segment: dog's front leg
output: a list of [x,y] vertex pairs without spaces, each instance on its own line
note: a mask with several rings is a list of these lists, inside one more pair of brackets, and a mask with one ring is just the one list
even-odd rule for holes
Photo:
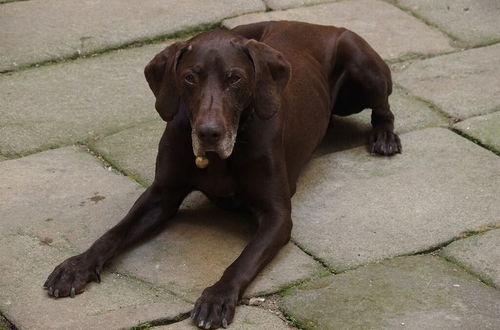
[[[240,255],[225,271],[221,279],[212,286],[205,289],[196,303],[191,315],[194,322],[198,327],[209,329],[215,329],[221,326],[225,327],[232,321],[236,305],[246,288],[255,277],[274,257],[282,247],[289,241],[292,227],[290,199],[288,191],[276,191],[276,187],[282,187],[287,185],[272,184],[274,180],[270,178],[266,180],[258,180],[251,183],[260,182],[259,187],[255,187],[256,193],[251,201],[252,209],[257,221],[258,227],[256,233]],[[272,187],[267,187],[263,182],[271,183]]]
[[94,242],[90,248],[81,254],[69,258],[55,268],[46,281],[43,287],[54,297],[74,296],[83,291],[86,284],[91,281],[100,281],[100,273],[103,267],[111,258],[149,232],[158,227],[161,223],[175,215],[182,201],[189,191],[184,189],[161,189],[154,185],[144,192],[135,203],[127,215],[115,226]]

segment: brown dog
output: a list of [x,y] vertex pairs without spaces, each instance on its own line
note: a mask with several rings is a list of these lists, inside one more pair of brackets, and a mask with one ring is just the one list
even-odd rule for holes
[[281,22],[265,22],[237,27],[231,31],[217,30],[203,33],[185,42],[174,43],[153,58],[145,70],[145,76],[156,98],[156,110],[169,124],[160,142],[154,182],[140,197],[124,219],[100,238],[84,253],[70,258],[55,268],[44,285],[53,297],[73,296],[83,291],[87,282],[100,279],[100,273],[105,263],[122,250],[175,215],[183,199],[193,190],[201,191],[217,204],[228,207],[243,207],[254,215],[258,225],[257,232],[238,258],[227,268],[218,282],[203,291],[192,312],[192,318],[199,327],[210,328],[226,327],[233,319],[236,304],[249,283],[289,240],[292,227],[290,198],[294,194],[299,173],[325,135],[332,113],[343,116],[371,108],[373,130],[369,143],[370,151],[387,156],[401,152],[400,140],[393,132],[394,117],[389,108],[388,97],[392,89],[391,75],[388,67],[375,51],[359,36],[347,29],[285,21]]

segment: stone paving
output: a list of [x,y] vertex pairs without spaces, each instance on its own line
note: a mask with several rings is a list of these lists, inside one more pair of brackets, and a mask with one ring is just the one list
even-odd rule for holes
[[151,240],[117,258],[104,273],[102,284],[91,283],[85,293],[74,299],[51,299],[41,286],[49,272],[62,260],[83,250],[124,215],[141,192],[152,182],[157,145],[165,125],[154,110],[154,99],[143,77],[143,67],[158,51],[177,38],[188,38],[191,33],[218,26],[227,28],[256,21],[286,19],[348,27],[366,38],[392,67],[395,88],[390,100],[403,145],[403,153],[389,159],[369,155],[364,145],[370,128],[369,111],[347,118],[334,118],[328,134],[302,175],[293,202],[293,239],[247,290],[230,329],[400,329],[499,329],[500,319],[500,80],[500,7],[495,0],[432,1],[428,0],[348,0],[156,1],[52,0],[0,1],[0,243],[0,329],[46,329],[51,328],[101,329],[140,328],[194,329],[187,317],[197,297],[239,253],[254,231],[245,216],[231,214],[213,207],[200,193],[192,193],[183,204],[177,219]]

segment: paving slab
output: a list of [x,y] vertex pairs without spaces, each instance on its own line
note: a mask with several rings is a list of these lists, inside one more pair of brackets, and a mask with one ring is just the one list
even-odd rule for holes
[[405,55],[442,53],[453,49],[450,45],[450,40],[442,33],[431,28],[407,13],[387,3],[376,0],[353,0],[335,3],[278,11],[250,14],[228,19],[223,22],[224,26],[231,28],[241,24],[246,24],[268,20],[295,20],[311,23],[344,27],[352,30],[360,35],[385,59],[395,59]]
[[478,141],[483,145],[487,146],[499,152],[500,152],[500,112],[496,112],[491,114],[482,116],[474,117],[464,121],[458,123],[453,127],[458,130],[464,134]]
[[[2,162],[0,166],[0,190],[2,197],[0,204],[0,226],[3,235],[35,237],[40,242],[49,242],[50,246],[74,253],[81,252],[125,215],[143,189],[129,178],[110,172],[89,154],[68,147],[44,152],[19,159]],[[194,302],[204,288],[212,284],[221,276],[224,269],[235,259],[252,236],[253,230],[250,219],[216,209],[199,192],[186,200],[177,218],[166,230],[151,241],[127,252],[113,263],[112,270],[132,275],[155,284],[160,284]],[[298,280],[313,276],[324,271],[319,264],[292,244],[288,244],[272,264],[263,271],[247,291],[248,295],[273,292]],[[49,269],[40,278],[36,285],[41,285],[51,269],[65,259],[55,258],[50,262]]]
[[[118,258],[113,265],[113,269],[122,273],[130,274],[156,284],[166,286],[170,290],[193,302],[198,298],[203,290],[217,281],[225,270],[241,252],[252,236],[254,230],[250,218],[223,211],[213,206],[199,193],[194,193],[186,202],[174,221],[167,226],[164,231],[147,244],[140,246]],[[275,292],[294,282],[323,273],[324,269],[315,261],[290,242],[282,249],[278,255],[257,277],[245,292],[246,297],[255,296]]]
[[500,229],[495,229],[479,235],[475,235],[461,240],[456,241],[447,246],[441,251],[440,255],[454,262],[459,264],[477,275],[486,282],[491,284],[500,289]]
[[405,64],[402,70],[393,74],[395,82],[408,90],[413,94],[433,103],[450,116],[460,119],[464,119],[473,116],[489,113],[500,109],[500,55],[500,44],[491,46],[473,49],[414,62],[409,64]]
[[268,8],[272,9],[273,10],[285,9],[301,7],[308,6],[325,3],[339,1],[337,0],[264,0],[264,1]]
[[[346,117],[334,116],[331,125],[323,142],[315,152],[315,156],[317,156],[348,149],[363,145],[367,145],[368,137],[371,130],[371,110],[368,109],[360,113]],[[396,133],[401,134],[418,129],[436,126],[445,126],[448,121],[442,114],[433,109],[427,104],[408,95],[408,93],[396,87],[389,98],[391,109],[395,116],[395,129]]]
[[160,119],[154,108],[154,97],[144,77],[143,71],[145,66],[155,54],[165,47],[166,43],[146,46],[138,48],[116,51],[105,55],[37,68],[0,76],[0,98],[4,101],[0,109],[0,152],[6,156],[24,154],[54,146],[70,144],[103,134],[110,134],[133,125],[154,119]]
[[11,70],[19,66],[55,59],[84,54],[89,54],[98,50],[117,46],[139,40],[150,39],[205,24],[219,21],[225,18],[266,9],[261,0],[216,0],[212,1],[196,0],[188,0],[181,2],[173,0],[147,0],[139,1],[105,0],[70,0],[61,2],[57,0],[32,0],[5,4],[0,7],[0,40],[0,71]]
[[379,264],[372,264],[352,271],[310,282],[293,291],[282,299],[282,307],[305,329],[497,329],[500,321],[500,292],[485,285],[458,267],[434,256],[414,256],[389,260]]
[[[228,328],[232,330],[259,330],[263,329],[270,330],[289,330],[294,328],[289,326],[277,316],[260,308],[245,306],[238,306],[233,321]],[[186,320],[172,324],[158,327],[157,330],[177,330],[200,329],[193,325],[191,319],[186,319]]]
[[500,195],[500,158],[489,151],[448,130],[440,128],[430,128],[401,135],[403,153],[389,158],[371,156],[364,147],[339,152],[312,159],[299,180],[297,192],[293,199],[293,213],[294,225],[292,236],[305,250],[322,259],[336,271],[341,271],[371,262],[394,256],[419,252],[438,246],[458,236],[463,232],[477,229],[483,226],[499,223],[500,205],[491,197]]
[[396,3],[400,6],[411,11],[428,22],[438,27],[450,35],[470,45],[480,45],[500,41],[500,22],[498,18],[500,15],[500,3],[495,0],[464,0],[444,1],[422,0],[396,0]]
[[128,129],[126,129],[117,133],[103,138],[92,143],[91,147],[103,156],[114,165],[129,175],[149,185],[153,182],[155,170],[155,161],[158,149],[159,142],[166,125],[164,121],[159,119]]
[[191,305],[160,288],[121,275],[105,272],[102,284],[90,284],[87,291],[75,299],[51,299],[41,286],[54,267],[75,252],[71,240],[73,236],[84,236],[93,231],[94,223],[105,223],[109,226],[125,213],[128,207],[143,189],[131,180],[107,170],[94,157],[78,149],[69,147],[45,152],[19,159],[4,161],[0,165],[0,246],[7,247],[0,250],[0,309],[18,328],[82,328],[83,324],[91,328],[116,328],[129,327],[153,319],[175,317],[190,310]]

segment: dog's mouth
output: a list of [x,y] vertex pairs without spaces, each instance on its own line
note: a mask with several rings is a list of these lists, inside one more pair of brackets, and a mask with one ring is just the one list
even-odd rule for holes
[[218,157],[222,159],[226,159],[232,154],[236,138],[236,132],[226,132],[224,136],[216,143],[210,144],[205,143],[199,139],[197,135],[195,130],[192,130],[192,142],[193,152],[196,157],[205,157],[208,152],[212,152],[218,155]]

